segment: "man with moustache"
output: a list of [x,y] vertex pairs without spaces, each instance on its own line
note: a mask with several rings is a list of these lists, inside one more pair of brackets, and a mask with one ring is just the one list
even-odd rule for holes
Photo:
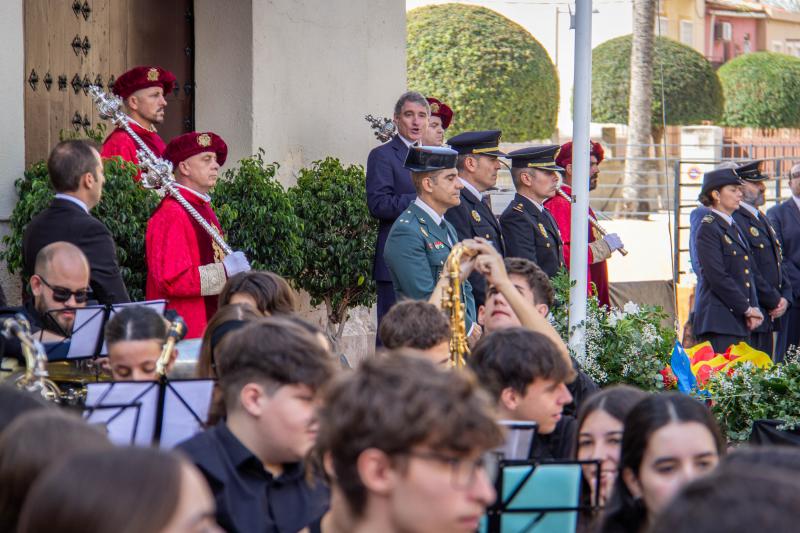
[[[460,192],[463,187],[457,176],[456,165],[457,152],[445,147],[414,147],[409,152],[404,166],[410,170],[417,197],[394,223],[388,236],[384,252],[384,258],[392,279],[393,286],[398,299],[407,298],[419,300],[429,300],[442,274],[446,275],[445,262],[453,248],[459,240],[454,227],[444,219],[445,211],[460,203]],[[470,283],[466,280],[461,287],[466,313],[466,330],[470,331],[475,320],[476,312]]]
[[[146,287],[146,299],[167,299],[167,309],[173,309],[186,321],[188,338],[200,337],[208,320],[217,309],[217,296],[221,291],[228,277],[251,269],[249,263],[241,250],[225,256],[224,252],[194,218],[172,196],[166,195],[148,221],[146,236],[146,256],[148,269]],[[166,148],[164,157],[172,163],[178,192],[211,225],[222,235],[222,230],[210,203],[209,192],[217,182],[219,171],[227,156],[227,146],[221,137],[211,132],[190,132],[173,139]]]
[[[163,123],[167,103],[164,97],[171,92],[176,78],[172,73],[160,67],[148,66],[138,66],[124,73],[116,80],[111,89],[115,94],[123,99],[129,114],[129,126],[158,158],[163,155],[166,145],[157,132],[156,125]],[[137,152],[140,148],[130,135],[123,129],[118,127],[104,141],[101,154],[104,159],[118,156],[127,161],[138,164]],[[140,180],[140,174],[136,174],[136,180]]]
[[418,144],[427,130],[430,113],[430,107],[427,99],[421,93],[410,91],[401,95],[394,107],[394,121],[398,132],[393,139],[371,151],[367,160],[366,181],[367,204],[370,214],[379,220],[379,228],[372,276],[376,280],[378,324],[395,301],[395,293],[392,283],[392,278],[384,259],[384,248],[391,228],[397,218],[414,200],[416,194],[409,170],[403,166],[410,146]]
[[514,198],[501,216],[500,220],[508,256],[525,258],[535,263],[551,278],[556,275],[563,265],[562,239],[556,222],[543,205],[545,201],[555,196],[558,185],[557,171],[564,170],[555,163],[555,157],[559,149],[559,145],[546,145],[526,148],[512,152],[508,156],[512,161],[511,175],[517,192]]
[[773,356],[773,332],[779,329],[778,319],[784,315],[788,309],[792,291],[792,287],[782,266],[782,254],[781,247],[771,223],[758,207],[764,205],[767,176],[761,173],[760,168],[761,161],[754,161],[740,166],[735,171],[742,180],[742,199],[739,209],[733,213],[733,218],[741,233],[748,242],[752,255],[758,301],[765,319],[760,326],[753,330],[750,335],[750,345],[755,348]]
[[[487,191],[495,186],[500,165],[499,157],[507,157],[499,148],[501,131],[497,130],[464,132],[448,140],[448,145],[459,153],[456,165],[462,187],[460,195],[461,203],[447,210],[445,218],[455,227],[459,241],[479,237],[491,242],[497,251],[503,256],[505,250],[500,224],[494,215],[488,202]],[[479,272],[473,272],[469,278],[475,299],[476,307],[483,305],[485,298],[485,281]]]
[[[589,263],[587,291],[591,294],[593,285],[596,289],[598,301],[601,305],[610,306],[610,302],[608,282],[608,273],[606,261],[614,251],[625,247],[617,234],[608,234],[602,237],[597,230],[590,226],[588,245],[588,259]],[[561,195],[557,194],[545,203],[545,207],[549,210],[556,222],[562,235],[565,265],[569,268],[570,263],[571,235],[571,215],[572,203]],[[572,197],[571,185],[573,172],[572,165],[572,142],[570,141],[562,145],[556,157],[556,164],[564,169],[561,189],[567,197]],[[590,141],[590,176],[589,191],[593,190],[598,186],[599,165],[604,159],[604,150],[599,143]],[[594,217],[594,212],[590,207],[589,214]]]

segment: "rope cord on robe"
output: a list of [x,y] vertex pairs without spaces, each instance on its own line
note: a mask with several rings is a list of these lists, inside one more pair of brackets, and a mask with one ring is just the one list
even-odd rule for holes
[[122,100],[116,96],[107,94],[100,88],[94,85],[89,87],[88,91],[102,118],[110,121],[127,132],[139,147],[137,154],[139,165],[142,171],[141,182],[146,188],[164,188],[211,237],[227,256],[234,252],[224,240],[215,227],[208,223],[180,193],[175,186],[175,181],[172,175],[173,166],[170,162],[156,156],[134,131],[129,125],[127,117],[121,108]]

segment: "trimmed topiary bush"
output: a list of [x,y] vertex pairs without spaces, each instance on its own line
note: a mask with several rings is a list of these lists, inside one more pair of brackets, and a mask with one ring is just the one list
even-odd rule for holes
[[[656,143],[660,139],[662,120],[662,67],[663,71],[664,106],[667,125],[689,125],[709,121],[717,121],[722,117],[723,97],[720,82],[711,64],[700,53],[685,45],[665,37],[656,37],[654,45],[652,114],[653,136]],[[630,65],[632,37],[628,35],[606,41],[595,48],[592,53],[592,121],[622,124],[627,124],[630,92]]]
[[725,95],[724,115],[721,122],[725,125],[739,127],[778,128],[789,128],[800,127],[800,58],[771,52],[756,52],[742,55],[724,64],[718,72]]
[[371,275],[378,223],[367,210],[364,168],[357,165],[343,166],[338,159],[330,157],[314,162],[311,167],[300,170],[296,185],[288,191],[295,210],[302,221],[302,271],[296,279],[296,285],[309,293],[313,305],[325,304],[327,319],[327,332],[335,344],[340,339],[350,309],[358,305],[371,306],[375,301],[375,287]]
[[[132,300],[137,301],[144,300],[146,276],[145,247],[145,232],[148,219],[159,202],[158,193],[140,187],[133,179],[137,167],[118,158],[113,158],[104,161],[104,173],[106,180],[101,201],[92,211],[93,215],[103,222],[113,236],[116,246],[122,277]],[[45,160],[32,165],[14,185],[19,199],[12,213],[10,223],[11,233],[2,239],[4,250],[0,251],[0,259],[6,260],[10,273],[21,273],[23,264],[22,251],[22,239],[25,228],[32,218],[50,204],[55,191],[51,187]]]
[[483,7],[453,3],[416,8],[407,14],[407,63],[409,88],[440,99],[454,109],[454,119],[447,133],[449,137],[466,130],[502,129],[504,141],[524,141],[547,138],[555,131],[559,99],[559,84],[556,70],[546,51],[534,37],[518,24],[495,12]]

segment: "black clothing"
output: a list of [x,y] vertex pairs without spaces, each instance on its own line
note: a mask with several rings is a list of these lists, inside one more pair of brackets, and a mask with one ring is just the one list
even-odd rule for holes
[[696,336],[698,343],[707,341],[711,343],[712,347],[716,353],[725,353],[728,348],[732,345],[735,345],[741,342],[747,342],[749,345],[751,341],[749,337],[745,336],[728,335],[709,333]]
[[791,286],[792,296],[789,300],[791,305],[788,311],[780,320],[780,325],[775,350],[775,362],[782,361],[786,350],[793,345],[800,345],[800,212],[794,198],[790,197],[789,199],[771,208],[768,212],[769,219],[775,231],[777,239],[780,243],[783,257],[782,268]]
[[[30,324],[31,330],[34,333],[43,329],[43,324],[47,322],[48,326],[46,329],[62,334],[61,329],[49,316],[42,316],[35,310],[33,301],[32,300],[25,303],[25,305],[20,307],[6,307],[0,308],[0,329],[4,319],[11,318],[18,314],[23,314]],[[25,361],[18,338],[7,339],[0,333],[0,358],[14,358],[23,365]]]
[[532,201],[517,193],[500,218],[501,226],[506,248],[506,257],[520,257],[528,259],[535,263],[552,279],[564,264],[563,244],[558,226],[549,211],[545,208],[539,209]]
[[229,532],[246,533],[295,533],[325,514],[329,505],[329,489],[318,479],[312,485],[307,479],[303,463],[284,464],[284,473],[274,478],[264,467],[260,460],[233,435],[223,421],[214,427],[180,444],[178,448],[188,455],[201,471],[207,480],[216,500],[216,517],[219,525]]
[[544,435],[537,433],[534,438],[530,459],[539,461],[542,460],[565,460],[573,458],[573,450],[576,439],[577,431],[577,421],[573,416],[564,415],[557,424],[553,432]]
[[575,416],[582,403],[593,393],[599,390],[599,386],[585,373],[575,359],[571,358],[574,369],[576,373],[576,378],[570,383],[566,385],[573,398],[572,402],[564,407],[564,415]]
[[109,231],[102,222],[84,211],[80,206],[68,200],[54,198],[49,207],[34,217],[25,229],[22,246],[23,250],[23,273],[27,279],[33,274],[36,256],[41,249],[54,242],[65,241],[73,244],[80,248],[87,257],[91,269],[90,284],[95,299],[101,304],[130,302],[130,299],[122,278],[116,255],[115,244]]
[[[455,228],[459,241],[476,237],[481,237],[489,240],[500,255],[504,255],[505,248],[499,222],[485,202],[480,198],[476,198],[472,192],[465,188],[460,191],[461,203],[447,210],[444,217]],[[484,276],[477,272],[473,272],[468,279],[471,285],[476,308],[485,303],[486,284]]]

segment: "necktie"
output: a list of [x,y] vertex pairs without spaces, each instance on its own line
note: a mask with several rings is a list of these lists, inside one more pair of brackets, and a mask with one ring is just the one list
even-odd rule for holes
[[735,221],[731,220],[731,226],[734,230],[739,239],[740,244],[741,244],[746,247],[744,238],[738,226]]
[[454,243],[446,225],[444,219],[441,219],[443,220],[439,223],[439,227],[444,231],[447,236],[448,244],[452,247]]

